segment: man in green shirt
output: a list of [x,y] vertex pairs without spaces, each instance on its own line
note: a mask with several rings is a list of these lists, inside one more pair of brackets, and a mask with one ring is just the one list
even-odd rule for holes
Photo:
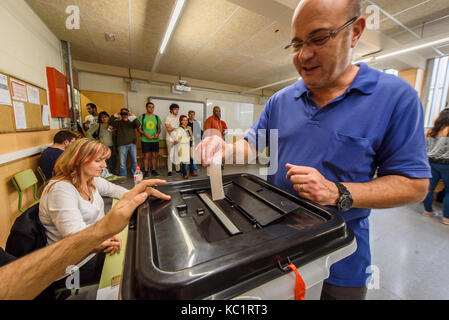
[[151,157],[151,174],[154,176],[160,176],[156,170],[157,166],[157,160],[159,149],[159,140],[158,138],[161,131],[161,121],[159,117],[154,114],[154,105],[152,102],[148,102],[146,105],[147,112],[139,117],[139,121],[142,125],[139,129],[141,136],[142,153],[144,156],[144,177],[149,177],[149,161]]

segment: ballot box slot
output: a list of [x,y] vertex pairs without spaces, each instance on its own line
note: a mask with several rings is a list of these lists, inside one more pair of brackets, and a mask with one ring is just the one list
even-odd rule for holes
[[198,195],[200,198],[208,208],[215,216],[225,228],[228,232],[229,234],[234,235],[240,234],[241,232],[237,227],[218,206],[209,196],[209,195],[204,192],[199,192]]
[[[196,194],[199,192],[204,192],[208,190],[211,190],[210,186],[203,186],[193,187],[193,186],[189,188],[184,188],[178,191],[182,195]],[[226,188],[230,186],[234,183],[230,182],[225,182],[227,183],[223,183],[223,187]]]
[[239,177],[232,182],[239,187],[252,195],[260,200],[283,214],[287,214],[299,208],[301,206],[296,203],[285,198],[271,191],[264,188],[248,179],[249,178]]

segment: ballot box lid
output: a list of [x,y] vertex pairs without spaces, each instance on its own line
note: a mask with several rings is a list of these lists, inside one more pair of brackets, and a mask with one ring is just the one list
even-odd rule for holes
[[284,266],[291,260],[299,267],[348,245],[354,240],[354,235],[347,227],[342,217],[332,210],[286,192],[256,176],[248,174],[223,175],[224,199],[212,201],[209,178],[174,182],[156,188],[172,197],[170,201],[151,198],[137,209],[130,222],[121,290],[123,299],[182,299],[229,298],[282,275]]

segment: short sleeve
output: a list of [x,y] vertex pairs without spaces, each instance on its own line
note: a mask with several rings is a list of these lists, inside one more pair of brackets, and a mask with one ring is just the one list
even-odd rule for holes
[[268,123],[269,119],[269,114],[272,102],[272,97],[263,109],[259,118],[252,126],[247,134],[244,138],[249,143],[255,147],[258,151],[258,141],[265,141],[266,145],[268,146],[267,136],[266,133],[269,129]]
[[402,175],[411,178],[431,178],[430,167],[428,161],[424,129],[423,112],[422,106],[418,96],[411,87],[409,91],[404,92],[391,117],[386,133],[380,146],[377,151],[376,160],[379,168],[378,172],[378,176],[393,175]]

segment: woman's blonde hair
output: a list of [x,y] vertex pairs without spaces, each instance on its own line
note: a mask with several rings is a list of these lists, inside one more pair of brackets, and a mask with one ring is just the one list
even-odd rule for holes
[[[74,141],[69,145],[55,163],[54,170],[54,176],[51,180],[61,181],[64,180],[69,181],[78,189],[81,183],[81,167],[86,164],[99,158],[109,158],[111,152],[109,147],[100,142],[100,141],[88,138],[83,138]],[[90,178],[87,182],[87,184],[95,189],[93,182],[93,178]]]

